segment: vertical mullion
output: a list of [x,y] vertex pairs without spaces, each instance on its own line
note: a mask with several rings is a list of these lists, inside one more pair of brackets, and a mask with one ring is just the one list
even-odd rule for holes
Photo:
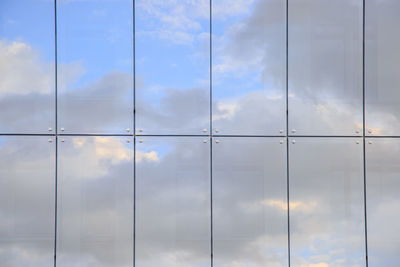
[[210,259],[211,267],[213,267],[213,261],[214,257],[213,252],[213,154],[213,147],[212,143],[213,139],[212,137],[213,133],[212,116],[212,88],[212,0],[210,0],[209,3],[210,7],[209,8],[209,14],[210,18],[209,23],[209,29],[210,33],[209,46],[210,50],[209,54],[210,58],[209,57],[210,62],[209,64],[210,72],[209,76],[210,80],[210,94],[209,98],[210,98],[209,106],[210,118],[209,116],[210,124],[209,136],[210,146]]
[[363,4],[362,13],[362,87],[363,93],[362,91],[363,99],[363,167],[364,199],[364,224],[365,230],[364,228],[365,234],[365,255],[366,267],[368,267],[368,244],[367,221],[367,199],[366,192],[367,194],[366,181],[366,147],[365,130],[366,126],[365,121],[365,34],[366,14],[365,16],[366,10],[365,5],[367,1],[362,0],[362,6]]
[[58,89],[58,71],[57,67],[58,63],[57,56],[57,0],[54,0],[54,58],[55,56],[54,63],[54,74],[55,80],[54,78],[55,94],[55,108],[54,112],[55,120],[54,128],[55,134],[55,191],[55,200],[54,207],[55,211],[54,216],[54,255],[53,259],[54,263],[54,267],[56,267],[57,245],[57,222],[58,224],[57,216],[58,208],[57,210],[58,203],[57,198],[58,200],[58,120],[57,122],[58,116]]
[[289,31],[288,33],[289,27],[289,0],[286,0],[286,74],[286,129],[286,172],[287,178],[286,176],[287,182],[286,180],[287,186],[287,225],[288,259],[288,266],[290,267],[291,262],[290,247],[290,195],[289,197],[290,192],[290,188],[289,184],[290,180],[289,175],[289,116],[289,105],[288,98],[289,84],[288,86],[289,81],[288,68],[289,61],[288,57],[289,53],[288,47],[289,49]]
[[135,36],[136,38],[136,24],[135,7],[136,1],[132,0],[133,7],[132,11],[133,17],[133,147],[134,151],[133,162],[133,267],[137,266],[136,265],[136,56],[135,51],[136,53],[135,47],[136,41]]

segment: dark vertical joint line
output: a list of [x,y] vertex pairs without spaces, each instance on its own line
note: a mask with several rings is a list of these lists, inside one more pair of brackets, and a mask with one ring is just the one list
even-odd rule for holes
[[209,50],[210,48],[209,56],[210,56],[209,60],[210,91],[210,99],[209,103],[210,107],[209,113],[210,112],[209,116],[210,124],[209,122],[210,128],[209,134],[210,148],[210,261],[211,267],[213,267],[214,263],[214,259],[213,234],[213,182],[213,162],[212,157],[213,151],[212,140],[213,142],[212,135],[213,131],[212,116],[212,111],[213,113],[212,106],[212,0],[210,0],[209,3],[210,7],[210,11],[209,16],[210,16],[209,23],[209,29],[210,33],[209,42]]
[[289,53],[289,25],[288,26],[289,20],[289,0],[286,0],[286,162],[287,196],[287,232],[288,266],[290,267],[291,263],[290,246],[291,248],[290,229],[290,183],[289,185],[290,180],[289,176],[289,109],[288,105],[289,105],[288,99],[289,85],[288,86],[289,80],[288,65],[289,61],[288,57]]
[[135,48],[136,38],[135,40],[136,33],[136,29],[135,6],[135,0],[132,0],[133,8],[132,6],[133,22],[133,33],[132,31],[133,37],[133,48],[132,46],[133,52],[133,100],[133,130],[132,128],[133,134],[133,190],[133,226],[132,224],[133,230],[133,267],[135,267],[136,263],[136,135],[135,137],[136,131],[136,59]]
[[58,213],[57,209],[58,189],[58,178],[57,180],[58,172],[58,138],[59,137],[55,136],[55,214],[54,237],[54,266],[56,267],[56,263],[57,243],[57,219]]
[[136,137],[134,137],[133,140],[134,157],[133,158],[134,163],[133,166],[133,211],[133,267],[135,267],[136,263]]
[[288,118],[289,111],[288,107],[289,103],[288,102],[288,94],[289,88],[288,84],[289,80],[288,71],[288,53],[289,55],[288,46],[289,45],[288,38],[288,28],[289,30],[288,23],[288,14],[289,16],[288,5],[289,5],[288,0],[286,0],[286,52],[286,63],[286,71],[286,86],[285,90],[286,96],[286,136],[290,135],[289,134],[289,116]]
[[365,7],[366,1],[362,0],[363,7],[362,20],[362,58],[362,79],[363,101],[363,162],[364,196],[364,210],[365,244],[365,255],[366,267],[368,267],[368,248],[367,213],[367,187],[366,183],[367,179],[366,174],[366,141],[365,137],[366,121],[366,117],[365,86],[365,50],[366,44],[365,46],[366,38],[366,9]]
[[213,267],[213,254],[214,256],[213,249],[213,174],[212,176],[213,168],[213,160],[212,162],[213,157],[213,153],[212,138],[210,138],[210,237],[211,235],[210,244],[210,257],[211,255],[210,259],[211,267]]
[[53,259],[54,263],[54,267],[56,267],[57,261],[56,263],[57,247],[57,216],[58,210],[57,212],[58,201],[57,203],[58,195],[58,139],[57,135],[58,131],[57,132],[58,126],[57,116],[58,110],[58,101],[57,97],[58,93],[57,86],[58,81],[57,80],[58,73],[57,66],[57,2],[58,1],[54,0],[54,58],[54,62],[55,62],[54,66],[55,98],[54,97],[55,103],[55,122],[54,126],[55,138],[55,178],[54,176],[55,181],[54,196],[55,197],[54,210],[54,255]]
[[290,267],[290,243],[291,239],[290,241],[290,195],[289,197],[290,192],[290,188],[289,181],[290,183],[289,175],[290,177],[289,168],[289,138],[286,138],[286,167],[287,191],[287,230],[288,236],[287,234],[288,240],[288,266]]
[[212,107],[212,103],[213,99],[212,94],[212,56],[212,0],[210,0],[210,26],[209,24],[210,30],[210,69],[210,75],[209,73],[210,79],[210,118],[210,134],[211,136],[213,132],[212,117],[212,111],[213,113]]

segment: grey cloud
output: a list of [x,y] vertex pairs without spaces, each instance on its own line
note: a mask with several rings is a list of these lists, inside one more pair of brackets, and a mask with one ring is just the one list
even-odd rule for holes
[[[160,99],[160,103],[155,105],[143,100],[139,96],[136,102],[137,107],[141,107],[137,111],[137,126],[144,129],[146,133],[181,133],[201,134],[202,128],[209,128],[209,92],[204,88],[191,88],[182,90],[176,89],[172,89],[166,90],[165,95]],[[140,96],[140,90],[146,90],[146,88],[138,88],[139,92],[138,93]]]
[[110,266],[131,266],[133,258],[133,146],[125,143],[125,139],[117,137],[72,137],[59,144],[58,201],[58,223],[57,266],[70,266],[93,265],[105,267]]
[[[362,54],[359,49],[362,45],[361,24],[361,6],[355,2],[327,2],[323,5],[310,4],[306,1],[290,3],[289,48],[289,105],[290,127],[296,128],[298,133],[309,134],[355,134],[362,121]],[[253,13],[248,17],[231,26],[226,34],[229,41],[215,55],[221,57],[223,65],[230,66],[226,72],[216,73],[215,90],[223,90],[227,92],[232,89],[229,84],[225,85],[222,79],[229,79],[239,75],[259,80],[263,86],[256,89],[284,96],[285,76],[285,26],[284,15],[285,7],[281,2],[260,1],[255,4]],[[273,122],[279,117],[264,110],[262,114]],[[230,119],[230,123],[234,125],[241,122]],[[279,104],[285,106],[284,97]],[[336,40],[326,39],[330,36],[334,36]],[[229,101],[229,97],[218,102]],[[343,5],[347,5],[343,14]],[[343,44],[342,40],[350,40]],[[265,102],[266,107],[271,103]],[[313,22],[308,18],[313,17]],[[345,123],[341,122],[346,117]]]
[[[213,90],[216,96],[213,102],[213,113],[214,125],[223,133],[248,134],[279,134],[279,130],[286,129],[284,122],[285,118],[285,33],[285,4],[281,1],[257,1],[247,3],[247,9],[253,10],[245,17],[231,18],[235,22],[227,24],[225,20],[225,16],[216,14],[214,24],[225,28],[222,34],[213,36],[214,51],[213,82]],[[238,110],[225,116],[227,105]],[[239,97],[232,96],[241,92],[243,96]]]
[[[160,266],[188,266],[207,265],[210,260],[210,208],[209,145],[203,143],[202,138],[174,138],[170,137],[158,138],[151,138],[145,137],[142,144],[137,145],[138,151],[158,151],[160,158],[159,162],[153,161],[147,161],[137,162],[136,177],[137,192],[136,201],[137,218],[136,223],[136,261],[138,265],[151,267]],[[167,152],[161,152],[168,147]]]
[[398,162],[400,147],[398,139],[373,139],[371,144],[367,143],[366,148],[366,158],[367,176],[366,175],[367,196],[368,236],[369,260],[370,265],[377,265],[394,267],[398,262],[398,252],[400,248],[400,237],[399,232],[395,230],[398,226],[397,222],[399,218],[399,193],[398,195],[400,166]]
[[0,262],[7,266],[29,266],[36,267],[53,265],[54,223],[54,196],[55,181],[54,174],[55,151],[53,143],[49,143],[46,137],[19,137],[1,137],[2,144],[0,150],[0,176],[1,180],[0,195]]
[[59,126],[65,128],[66,133],[125,133],[125,128],[131,128],[133,116],[133,100],[132,91],[133,83],[131,74],[114,70],[106,74],[98,80],[86,86],[78,88],[71,88],[61,93],[58,97],[58,108]]
[[356,143],[356,139],[349,139],[297,138],[296,143],[290,145],[290,159],[289,164],[290,170],[291,232],[292,260],[293,266],[302,266],[302,264],[316,264],[323,261],[330,266],[364,266],[364,239],[363,178],[362,145]]
[[214,258],[215,266],[240,266],[245,263],[251,266],[287,266],[287,230],[286,217],[287,211],[286,192],[285,145],[281,145],[278,138],[222,138],[219,143],[213,147],[213,178]]
[[366,2],[366,16],[368,19],[366,23],[366,55],[365,59],[366,69],[366,113],[367,111],[366,121],[368,128],[372,129],[374,134],[395,135],[399,134],[400,120],[400,114],[398,106],[398,99],[400,99],[400,94],[398,89],[399,81],[398,64],[400,57],[398,53],[392,53],[398,49],[400,42],[400,36],[392,31],[392,26],[398,24],[398,11],[400,7],[399,2],[394,0],[372,1]]

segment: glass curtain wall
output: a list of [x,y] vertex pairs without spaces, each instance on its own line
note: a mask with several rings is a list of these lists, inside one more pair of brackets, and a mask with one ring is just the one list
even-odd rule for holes
[[400,265],[400,228],[396,222],[400,211],[400,124],[399,55],[400,35],[395,32],[400,26],[400,2],[395,0],[145,0],[2,0],[0,4],[0,266],[185,267],[340,267],[349,266],[396,267]]

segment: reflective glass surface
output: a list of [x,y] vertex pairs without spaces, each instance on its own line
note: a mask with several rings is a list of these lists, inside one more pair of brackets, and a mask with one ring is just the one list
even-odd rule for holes
[[232,1],[222,0],[213,0],[213,34],[212,38],[213,50],[213,81],[212,85],[213,93],[213,131],[222,134],[269,135],[277,135],[286,133],[286,1],[276,0],[236,1],[232,8],[226,7],[232,5]]
[[293,134],[318,135],[362,135],[363,85],[363,47],[362,43],[363,29],[363,1],[357,0],[298,0],[289,2],[289,29],[288,60],[289,94],[289,131]]
[[0,5],[0,133],[47,133],[50,127],[54,132],[55,106],[55,85],[54,78],[55,74],[54,59],[55,55],[54,28],[54,1],[23,0],[19,1],[9,0],[1,0]]
[[54,265],[53,259],[54,255],[55,191],[55,145],[54,138],[49,138],[53,142],[48,142],[49,137],[17,136],[0,136],[0,265],[10,267],[28,266],[33,267],[50,267]]
[[204,138],[196,137],[146,137],[137,139],[136,153],[136,267],[205,267],[210,266],[211,257],[210,240],[211,236],[210,229],[211,216],[210,205],[210,142],[204,143]]
[[299,267],[308,266],[349,266],[358,267],[365,266],[364,191],[362,138],[300,138],[290,139],[289,153],[290,217],[291,259],[291,266]]
[[101,133],[116,134],[132,132],[133,118],[133,8],[131,0],[74,1],[60,0],[57,3],[57,44],[58,60],[57,64],[58,102],[58,133]]
[[210,10],[209,1],[172,1],[136,0],[135,5],[135,61],[136,83],[136,129],[138,133],[153,134],[203,134],[203,128],[209,131],[210,107]]
[[366,39],[365,62],[366,82],[365,86],[366,90],[366,135],[400,135],[400,92],[399,88],[400,80],[400,76],[398,72],[400,59],[400,55],[397,50],[400,46],[400,36],[397,29],[400,27],[400,1],[394,0],[387,0],[383,1],[377,0],[366,1]]
[[57,231],[57,266],[69,267],[74,266],[119,267],[132,266],[133,262],[133,202],[134,198],[133,191],[134,186],[133,165],[133,137],[70,137],[59,137],[58,144],[58,172]]
[[399,225],[400,215],[400,143],[400,139],[388,139],[369,139],[366,145],[366,157],[367,185],[366,183],[367,193],[368,243],[368,252],[369,266],[374,267],[382,266],[389,267],[395,267],[399,266],[400,260],[400,229]]
[[238,137],[216,138],[220,142],[213,144],[213,230],[214,266],[221,267],[243,266],[260,267],[268,266],[273,267],[288,266],[287,189],[286,162],[286,141],[280,138]]
[[400,161],[400,41],[400,0],[17,0],[0,0],[0,267],[246,267],[400,267]]

